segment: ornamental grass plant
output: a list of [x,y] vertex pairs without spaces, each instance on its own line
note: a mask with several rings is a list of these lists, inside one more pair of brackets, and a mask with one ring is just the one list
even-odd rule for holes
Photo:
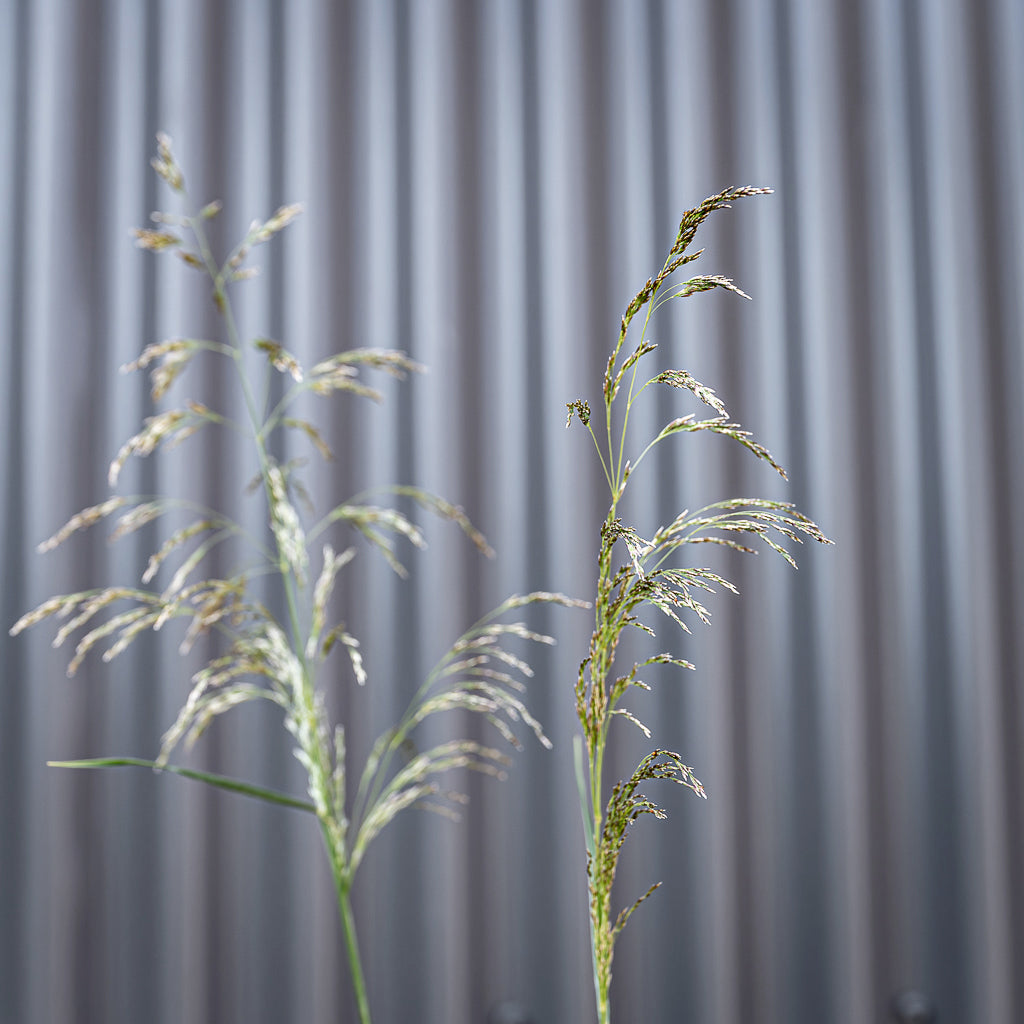
[[[375,740],[364,763],[356,765],[347,750],[345,723],[329,721],[325,688],[328,677],[347,686],[371,685],[360,642],[333,614],[332,592],[361,544],[383,557],[383,571],[406,575],[401,544],[424,547],[424,533],[408,514],[388,502],[414,506],[456,525],[481,552],[491,554],[486,541],[460,508],[422,489],[405,485],[353,497],[317,516],[308,507],[302,460],[279,461],[272,453],[289,434],[329,461],[332,453],[322,432],[298,410],[304,401],[333,396],[380,400],[383,395],[365,378],[373,372],[401,379],[422,369],[402,351],[366,348],[343,351],[308,368],[277,340],[240,338],[234,307],[235,286],[256,274],[249,257],[301,213],[300,205],[281,206],[266,222],[257,221],[223,259],[214,255],[207,227],[222,207],[214,201],[193,212],[153,213],[154,225],[135,232],[140,248],[181,259],[187,270],[207,277],[220,328],[216,338],[177,338],[151,344],[124,370],[150,372],[153,402],[160,403],[194,365],[221,360],[230,367],[245,413],[240,420],[194,399],[154,413],[117,453],[108,471],[114,489],[127,461],[184,443],[201,431],[226,430],[244,438],[260,469],[252,487],[265,512],[262,535],[246,529],[229,512],[165,494],[113,496],[76,514],[39,548],[48,552],[85,528],[112,522],[112,541],[154,524],[163,540],[141,571],[141,585],[106,586],[52,597],[15,623],[12,635],[51,617],[60,622],[53,645],[74,642],[69,676],[97,649],[110,662],[147,631],[181,629],[183,654],[202,640],[213,654],[198,671],[154,761],[121,756],[51,763],[64,768],[149,767],[309,813],[318,823],[332,873],[360,1024],[372,1020],[350,896],[357,872],[374,840],[399,813],[414,806],[456,818],[462,797],[441,784],[454,768],[501,778],[510,762],[504,746],[519,746],[517,730],[525,727],[544,747],[551,744],[522,699],[531,668],[518,651],[523,644],[553,642],[512,615],[531,603],[579,604],[557,594],[537,592],[511,597],[460,635],[410,697],[404,715]],[[180,745],[189,748],[220,715],[253,700],[276,704],[308,781],[304,798],[171,762]],[[475,714],[490,722],[498,744],[460,737],[419,746],[422,723],[446,714],[462,729]],[[160,134],[153,168],[187,210],[194,210],[168,137]],[[244,553],[227,571],[202,579],[224,549]],[[251,344],[262,356],[255,377],[247,350]]]
[[[567,428],[576,420],[590,433],[611,499],[600,529],[593,632],[574,687],[581,734],[574,739],[575,767],[585,835],[592,958],[598,1024],[609,1024],[611,971],[615,941],[634,911],[661,885],[660,881],[616,913],[612,905],[612,890],[621,851],[635,821],[647,815],[663,819],[666,812],[639,789],[648,782],[665,780],[680,784],[706,798],[704,787],[679,753],[656,745],[625,778],[608,785],[606,757],[611,723],[624,718],[650,739],[652,731],[623,703],[635,689],[650,690],[642,675],[648,666],[669,665],[688,670],[695,666],[671,653],[660,652],[620,669],[615,661],[625,633],[636,630],[656,636],[642,612],[653,608],[687,633],[688,621],[711,622],[706,597],[721,588],[736,593],[735,586],[715,571],[692,563],[688,555],[709,544],[752,554],[763,544],[796,567],[787,544],[801,543],[804,538],[831,544],[816,524],[787,502],[733,497],[693,511],[684,510],[647,539],[621,517],[620,506],[636,471],[656,446],[687,434],[712,433],[740,445],[785,478],[785,472],[762,445],[732,420],[716,393],[683,369],[671,369],[648,376],[640,371],[656,347],[648,335],[653,316],[665,303],[720,288],[748,298],[731,280],[714,274],[677,281],[677,272],[703,254],[689,249],[701,224],[713,212],[729,207],[732,200],[770,192],[764,188],[738,187],[715,194],[685,213],[661,270],[631,299],[622,317],[617,340],[607,360],[596,418],[587,399],[568,402]],[[653,438],[636,440],[629,431],[633,406],[653,387],[667,387],[688,393],[715,414],[699,419],[691,412],[671,420]]]

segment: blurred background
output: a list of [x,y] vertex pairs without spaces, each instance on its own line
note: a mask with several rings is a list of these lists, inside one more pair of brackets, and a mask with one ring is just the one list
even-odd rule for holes
[[[789,470],[790,484],[724,439],[665,444],[633,479],[629,517],[646,536],[680,510],[741,493],[796,501],[837,543],[798,551],[799,572],[768,556],[715,560],[742,592],[713,599],[714,624],[683,637],[660,623],[657,644],[697,663],[696,673],[665,673],[632,708],[697,769],[709,801],[672,786],[654,793],[670,820],[639,823],[622,861],[615,900],[624,906],[660,878],[665,885],[633,918],[617,948],[612,989],[615,1021],[855,1024],[888,1021],[899,994],[918,991],[944,1024],[1007,1024],[1024,1019],[1024,694],[1024,469],[1019,452],[1024,433],[1024,7],[1015,0],[549,0],[534,2],[3,0],[0,4],[0,541],[0,1022],[323,1022],[355,1019],[329,873],[313,819],[147,771],[58,772],[46,760],[114,754],[153,757],[187,690],[190,667],[170,634],[144,639],[109,666],[93,656],[70,681],[48,624],[12,639],[6,627],[51,593],[136,580],[160,535],[149,529],[109,546],[100,527],[43,556],[34,547],[82,507],[105,498],[108,462],[152,408],[145,376],[116,373],[149,342],[219,331],[208,293],[183,263],[133,249],[131,230],[177,202],[149,168],[158,129],[170,133],[194,203],[224,199],[214,238],[223,251],[283,202],[303,201],[307,213],[257,256],[262,276],[239,287],[244,332],[278,339],[308,365],[348,346],[400,347],[429,367],[428,375],[387,387],[383,406],[338,397],[317,408],[338,461],[309,464],[314,499],[323,507],[375,482],[418,483],[462,505],[498,551],[485,561],[450,526],[424,522],[431,548],[411,553],[408,582],[362,550],[339,596],[339,613],[362,640],[370,680],[360,692],[343,670],[325,682],[356,757],[400,710],[424,672],[464,627],[511,592],[540,588],[591,597],[605,485],[585,431],[565,428],[565,402],[600,399],[600,376],[626,303],[662,262],[683,211],[731,183],[773,186],[705,224],[698,272],[731,276],[754,300],[716,291],[666,309],[653,323],[657,366],[690,369]],[[582,836],[571,763],[574,669],[586,652],[588,614],[558,609],[535,617],[560,643],[539,657],[528,697],[556,746],[525,745],[507,782],[452,780],[472,795],[461,824],[409,813],[380,836],[356,882],[356,906],[375,1021],[584,1023],[593,1019]],[[247,453],[209,430],[172,453],[130,465],[118,492],[185,491],[258,520]],[[186,762],[302,794],[303,780],[278,716],[246,707],[217,723]],[[231,378],[193,366],[172,394],[232,409]],[[637,437],[696,407],[673,391],[639,407]],[[646,745],[625,722],[612,752],[613,771],[627,774]]]

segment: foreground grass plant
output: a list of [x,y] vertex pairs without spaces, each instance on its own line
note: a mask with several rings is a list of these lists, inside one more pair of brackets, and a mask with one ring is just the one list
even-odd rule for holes
[[[220,640],[217,653],[192,678],[192,688],[156,759],[104,758],[52,764],[80,768],[146,765],[312,814],[319,822],[332,873],[361,1024],[371,1021],[351,902],[353,881],[372,841],[404,808],[421,807],[455,818],[462,796],[441,788],[438,777],[456,768],[502,777],[509,760],[502,748],[459,737],[417,750],[414,733],[425,720],[450,711],[481,714],[506,742],[519,746],[514,729],[523,724],[546,746],[551,745],[521,698],[530,667],[512,648],[521,642],[551,643],[551,639],[507,618],[512,611],[534,602],[577,603],[547,592],[512,597],[469,629],[448,650],[414,694],[402,719],[377,738],[352,787],[343,725],[329,723],[317,674],[336,651],[348,656],[348,677],[361,686],[368,680],[359,642],[343,625],[330,622],[330,599],[339,575],[355,556],[354,546],[338,550],[321,537],[345,527],[361,536],[402,576],[397,540],[424,547],[422,532],[403,512],[360,496],[338,505],[314,523],[298,509],[305,494],[298,460],[281,465],[270,453],[271,438],[284,431],[297,433],[328,459],[331,451],[314,424],[293,414],[299,397],[342,393],[379,400],[382,396],[359,376],[368,369],[399,378],[422,369],[401,351],[360,348],[334,355],[307,370],[280,343],[260,337],[253,344],[265,357],[259,389],[251,378],[232,306],[231,286],[256,274],[247,261],[254,247],[269,241],[301,212],[298,205],[283,206],[266,223],[254,222],[242,241],[221,261],[214,259],[206,227],[221,207],[213,201],[194,214],[153,214],[156,226],[135,232],[141,248],[175,254],[188,266],[209,277],[223,335],[220,340],[174,339],[151,345],[125,370],[149,370],[154,401],[160,400],[194,359],[222,359],[234,366],[247,417],[241,423],[194,400],[154,415],[121,448],[108,471],[112,488],[129,458],[176,446],[202,429],[223,428],[245,436],[255,452],[268,528],[265,538],[254,537],[226,513],[166,496],[114,497],[80,512],[39,548],[51,550],[82,529],[113,519],[112,539],[123,537],[156,520],[165,524],[166,537],[141,574],[144,587],[107,587],[52,597],[14,624],[12,635],[54,615],[63,621],[53,645],[78,637],[68,671],[71,676],[90,652],[103,646],[103,661],[114,659],[142,634],[178,620],[185,625],[182,653],[211,633]],[[170,757],[181,742],[190,747],[220,714],[254,699],[278,704],[308,779],[307,800],[170,763]],[[481,551],[490,553],[487,543],[459,508],[423,490],[402,485],[388,492],[458,525]],[[225,577],[195,579],[213,551],[231,540],[237,542],[247,557]],[[154,169],[188,207],[184,178],[166,136],[160,134]],[[270,378],[279,373],[288,381],[282,399],[270,407]],[[260,597],[276,585],[278,603],[287,610],[279,621]]]
[[[729,278],[702,275],[670,285],[677,271],[698,258],[704,250],[688,251],[699,226],[712,212],[728,207],[733,199],[769,192],[758,187],[729,188],[686,212],[661,270],[634,296],[623,314],[618,338],[605,367],[602,392],[604,415],[596,433],[588,400],[568,402],[567,428],[577,418],[591,435],[610,493],[610,504],[600,532],[594,627],[587,656],[580,666],[574,695],[583,737],[575,740],[576,772],[585,833],[594,979],[598,1022],[608,1024],[610,1017],[609,990],[615,940],[634,910],[662,884],[658,882],[616,915],[612,909],[612,889],[620,853],[632,823],[645,814],[664,819],[666,813],[639,790],[649,780],[666,780],[681,784],[705,798],[704,787],[678,753],[657,747],[645,756],[629,776],[608,789],[604,783],[606,750],[611,722],[619,716],[630,721],[650,739],[651,731],[621,702],[633,688],[650,689],[640,675],[647,666],[666,664],[692,670],[692,664],[668,653],[658,653],[616,675],[616,653],[623,634],[634,627],[654,637],[654,630],[637,614],[649,605],[687,632],[686,615],[710,622],[704,595],[721,588],[737,592],[729,581],[709,569],[681,563],[682,556],[692,545],[713,544],[752,554],[754,542],[766,545],[796,567],[785,543],[809,538],[830,544],[818,526],[788,503],[742,497],[717,502],[695,512],[683,511],[647,540],[620,518],[619,509],[632,475],[652,450],[663,441],[686,433],[709,432],[734,440],[785,478],[785,473],[763,446],[733,422],[714,391],[683,370],[665,370],[645,380],[640,374],[641,363],[657,348],[647,337],[652,316],[665,302],[721,287],[747,298]],[[634,455],[628,432],[633,404],[654,384],[689,392],[716,414],[700,420],[690,413],[670,421]],[[625,346],[632,324],[640,312],[646,313],[634,348]]]

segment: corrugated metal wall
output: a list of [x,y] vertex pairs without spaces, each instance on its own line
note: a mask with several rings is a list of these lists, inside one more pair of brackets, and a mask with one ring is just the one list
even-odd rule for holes
[[[362,555],[346,595],[348,622],[363,637],[371,679],[365,692],[331,694],[358,751],[397,712],[420,673],[463,626],[510,591],[536,587],[590,595],[603,486],[584,432],[564,430],[564,402],[594,395],[624,304],[659,265],[683,210],[730,183],[775,187],[707,223],[705,271],[731,275],[754,299],[703,295],[656,325],[665,360],[709,382],[790,471],[788,488],[722,445],[666,445],[630,513],[643,531],[680,509],[739,492],[795,499],[838,543],[802,552],[799,574],[767,559],[724,563],[744,593],[715,605],[715,625],[679,645],[698,673],[662,679],[641,712],[698,768],[710,801],[664,792],[670,821],[638,828],[619,875],[622,904],[659,877],[666,883],[623,933],[613,982],[615,1020],[859,1024],[884,1021],[895,992],[922,989],[948,1024],[1007,1024],[1024,1019],[1023,765],[1024,441],[1024,7],[1015,0],[686,0],[655,2],[193,2],[2,0],[0,10],[0,303],[2,622],[53,592],[131,578],[154,540],[145,533],[109,549],[97,535],[41,557],[33,546],[81,507],[105,496],[105,465],[149,408],[144,380],[114,373],[151,340],[216,330],[216,319],[179,264],[133,250],[129,231],[168,200],[148,166],[158,128],[171,133],[196,199],[223,198],[223,243],[284,201],[303,200],[308,214],[263,254],[242,326],[278,338],[309,361],[354,344],[405,347],[431,374],[391,390],[380,410],[337,403],[326,425],[341,458],[317,480],[317,499],[334,501],[371,481],[417,482],[463,504],[499,552],[486,564],[440,525],[407,584]],[[146,773],[58,773],[45,760],[112,753],[152,757],[185,692],[174,638],[148,642],[109,667],[94,659],[71,681],[45,627],[0,646],[0,1022],[320,1022],[354,1019],[330,883],[316,831],[304,817]],[[551,612],[541,621],[561,642],[539,665],[530,696],[557,749],[527,748],[507,784],[470,783],[473,801],[461,826],[413,816],[385,832],[357,883],[357,906],[376,1021],[481,1022],[504,999],[521,1004],[536,1024],[593,1020],[579,818],[571,769],[572,681],[586,641],[586,615]],[[196,763],[270,784],[301,788],[285,734],[274,716],[239,711],[205,739]],[[222,438],[134,467],[128,489],[186,489],[256,514],[239,496],[253,468]],[[227,383],[215,375],[189,384],[212,404]],[[668,399],[644,412],[649,429],[675,411]],[[615,759],[626,771],[633,749],[625,733]]]

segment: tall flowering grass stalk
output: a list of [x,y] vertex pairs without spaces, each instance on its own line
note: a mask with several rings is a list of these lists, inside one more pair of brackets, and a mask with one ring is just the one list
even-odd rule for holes
[[[123,537],[152,522],[166,523],[163,542],[147,561],[139,586],[104,587],[50,598],[12,626],[13,635],[51,616],[61,620],[54,646],[77,637],[69,675],[98,647],[105,662],[115,658],[143,633],[181,622],[185,652],[201,637],[213,636],[215,655],[193,676],[191,689],[154,762],[130,757],[53,763],[62,767],[148,766],[312,814],[319,824],[331,868],[360,1022],[371,1020],[351,901],[354,878],[374,839],[404,809],[417,806],[454,818],[463,797],[440,786],[438,778],[456,768],[502,777],[510,759],[501,747],[469,739],[454,739],[417,748],[417,729],[426,719],[451,712],[480,714],[493,726],[501,743],[520,744],[515,730],[522,725],[547,747],[551,744],[521,698],[531,667],[512,649],[523,642],[552,643],[509,615],[531,603],[579,604],[556,594],[538,592],[510,598],[461,635],[412,696],[402,719],[378,737],[362,767],[349,763],[344,725],[329,723],[318,673],[337,651],[347,660],[351,683],[365,685],[368,677],[359,640],[331,618],[330,602],[337,580],[356,554],[356,546],[335,547],[331,537],[344,532],[363,538],[399,575],[406,575],[396,541],[424,546],[422,530],[402,512],[363,495],[345,501],[314,522],[299,510],[305,495],[298,462],[280,463],[270,453],[271,436],[284,431],[300,434],[327,460],[331,450],[313,423],[294,414],[299,397],[344,394],[380,401],[381,394],[363,379],[367,370],[400,378],[422,369],[402,351],[361,348],[342,352],[307,368],[278,342],[259,337],[252,343],[265,357],[259,389],[250,377],[232,303],[232,286],[256,273],[247,261],[254,248],[269,241],[302,211],[299,205],[282,206],[266,222],[256,222],[222,261],[213,257],[206,226],[222,207],[213,201],[192,214],[154,213],[155,226],[136,231],[137,245],[156,253],[170,253],[209,278],[221,328],[219,339],[174,339],[150,345],[124,370],[149,370],[154,401],[160,401],[194,361],[220,359],[233,366],[246,414],[241,422],[193,400],[155,414],[120,448],[109,469],[109,484],[114,487],[127,460],[180,444],[199,431],[223,427],[244,435],[255,452],[269,531],[265,539],[253,537],[226,513],[162,495],[110,498],[77,514],[39,548],[47,552],[85,528],[113,519],[112,539]],[[170,763],[180,742],[189,748],[220,714],[256,699],[277,704],[309,782],[305,799],[239,781]],[[389,491],[458,526],[481,551],[491,555],[487,542],[458,507],[426,491],[403,485]],[[241,543],[247,559],[222,577],[197,579],[212,552],[230,539]],[[184,177],[163,134],[153,166],[161,179],[190,206]],[[279,620],[260,598],[269,580],[276,584],[285,613]],[[284,397],[271,409],[266,399],[273,374],[287,379]]]
[[[710,197],[683,215],[675,240],[658,275],[649,279],[625,308],[617,340],[605,367],[602,391],[603,413],[595,430],[589,400],[568,402],[567,428],[575,418],[590,432],[610,494],[610,503],[600,531],[594,627],[586,658],[581,662],[575,687],[576,707],[583,738],[575,737],[576,772],[585,833],[595,996],[599,1024],[610,1022],[609,990],[615,940],[636,908],[660,886],[658,882],[616,914],[612,908],[612,889],[620,853],[633,823],[644,814],[663,819],[666,813],[639,789],[648,781],[665,780],[681,784],[706,798],[703,786],[678,753],[658,746],[649,752],[626,779],[607,787],[605,759],[610,726],[616,718],[626,719],[650,738],[652,732],[622,703],[634,688],[651,689],[640,677],[647,666],[665,664],[691,670],[694,665],[670,653],[657,653],[622,670],[615,667],[620,639],[629,628],[656,635],[639,614],[647,607],[654,608],[687,633],[686,616],[709,623],[705,595],[722,588],[736,593],[734,585],[712,570],[693,565],[684,559],[694,545],[713,544],[752,554],[755,544],[764,544],[796,567],[785,543],[800,543],[804,537],[831,544],[816,524],[785,502],[740,498],[716,502],[693,513],[685,510],[647,539],[621,519],[619,509],[633,474],[656,445],[683,434],[703,432],[721,435],[739,444],[784,477],[785,473],[766,449],[730,418],[724,405],[712,389],[683,370],[667,370],[648,377],[640,372],[644,359],[657,348],[647,337],[652,316],[664,303],[720,287],[747,298],[731,280],[720,276],[698,276],[679,283],[675,273],[699,257],[704,250],[688,251],[700,225],[714,211],[728,207],[732,200],[771,190],[739,186]],[[632,406],[654,385],[688,392],[715,414],[701,420],[688,413],[670,421],[654,437],[636,444],[629,433]],[[642,311],[644,316],[634,345],[626,345],[633,323]]]

